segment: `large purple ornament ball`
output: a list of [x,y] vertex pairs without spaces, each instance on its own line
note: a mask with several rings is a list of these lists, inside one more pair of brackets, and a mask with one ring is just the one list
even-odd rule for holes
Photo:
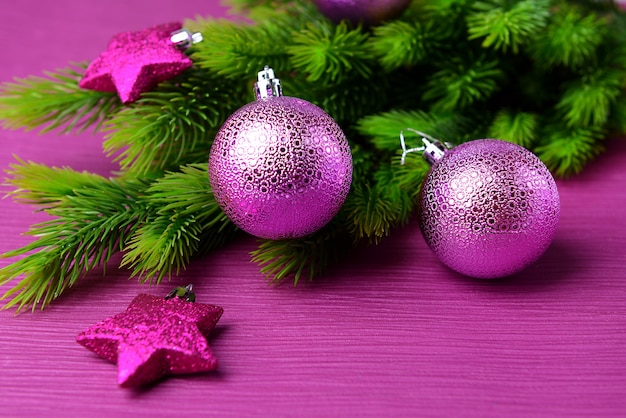
[[322,14],[332,21],[338,23],[342,20],[347,20],[355,24],[362,23],[367,26],[376,25],[384,21],[392,19],[400,15],[409,5],[411,0],[315,0],[315,3]]
[[310,234],[322,228],[337,214],[349,191],[352,177],[352,160],[350,148],[343,132],[333,119],[320,108],[304,100],[285,96],[256,100],[242,107],[227,120],[216,135],[209,158],[209,178],[217,202],[232,221],[243,230],[257,237],[271,239],[299,238]]
[[478,278],[497,278],[517,273],[537,260],[549,246],[555,234],[559,218],[560,204],[557,186],[549,170],[534,154],[522,147],[508,142],[491,139],[481,139],[462,144],[447,151],[441,159],[434,164],[424,181],[420,198],[420,226],[427,244],[443,263],[454,270],[465,275]]

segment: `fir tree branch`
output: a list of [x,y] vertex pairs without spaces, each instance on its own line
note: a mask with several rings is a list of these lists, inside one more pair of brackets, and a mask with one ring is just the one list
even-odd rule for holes
[[302,77],[282,79],[283,88],[287,95],[301,98],[317,105],[329,114],[340,125],[346,127],[365,115],[377,112],[386,106],[391,97],[388,97],[386,80],[372,81],[365,78],[355,77],[336,84],[312,83]]
[[368,45],[373,55],[378,58],[379,62],[386,71],[391,71],[404,66],[412,66],[424,61],[435,51],[442,47],[441,41],[443,37],[440,28],[446,27],[429,20],[423,23],[419,21],[409,22],[395,21],[373,28],[373,35],[369,40]]
[[[354,227],[354,216],[350,214],[350,202],[354,194],[354,189],[348,197],[338,216],[325,228],[309,237],[296,240],[283,240],[279,241],[263,240],[258,249],[252,252],[252,261],[260,265],[262,274],[273,283],[279,283],[288,277],[293,277],[295,285],[304,275],[310,280],[323,274],[328,266],[345,255],[351,246],[350,240],[355,243],[366,236],[358,236],[355,232],[358,228]],[[404,172],[396,179],[389,191],[390,195],[394,197],[394,203],[401,199],[401,203],[387,209],[395,214],[394,226],[408,218],[407,213],[412,210],[411,202],[415,199],[405,199],[410,193],[403,193],[407,189],[412,191],[419,190],[415,185],[415,177],[419,183],[424,174],[417,169]],[[366,182],[366,178],[372,176],[372,155],[359,145],[354,145],[352,151],[353,155],[354,177]],[[378,174],[381,185],[389,182],[389,178]],[[386,235],[387,228],[381,232],[381,237]],[[372,242],[378,241],[372,234]]]
[[440,63],[441,69],[434,73],[429,79],[423,98],[428,101],[433,101],[433,111],[448,111],[461,110],[477,102],[487,100],[500,86],[498,82],[504,78],[504,74],[499,66],[499,62],[495,59],[489,59],[483,56],[476,59],[470,54],[465,57],[454,57],[447,62]]
[[407,195],[409,199],[409,204],[404,209],[400,211],[399,223],[402,225],[409,221],[409,216],[413,214],[418,197],[421,192],[422,184],[424,178],[431,168],[429,164],[425,161],[423,157],[415,155],[405,159],[404,164],[401,164],[401,157],[397,155],[393,157],[391,166],[393,174],[393,183],[397,185],[397,191]]
[[127,265],[133,268],[133,276],[158,283],[165,277],[177,272],[189,264],[191,258],[203,251],[207,251],[220,247],[232,237],[238,230],[228,219],[215,200],[208,181],[207,164],[183,166],[181,172],[167,174],[150,186],[146,192],[145,202],[152,214],[128,242],[122,265]]
[[[23,257],[0,270],[0,286],[22,276],[18,283],[3,295],[1,299],[10,299],[4,308],[16,306],[19,311],[31,305],[33,311],[38,304],[43,308],[60,295],[88,272],[99,266],[105,266],[113,254],[121,250],[125,241],[148,213],[140,202],[139,197],[146,187],[146,183],[136,180],[116,181],[85,173],[72,172],[67,169],[52,169],[36,164],[28,163],[12,169],[16,179],[15,186],[30,184],[34,189],[15,192],[18,199],[45,204],[45,210],[54,219],[31,226],[29,234],[38,237],[35,241],[19,249],[6,253],[2,257]],[[49,174],[51,184],[57,184],[56,171],[60,174],[59,178],[68,179],[70,185],[81,186],[64,192],[58,188],[56,197],[41,180]]]
[[587,163],[602,152],[605,148],[598,142],[603,139],[606,132],[602,129],[594,126],[585,128],[570,128],[548,127],[547,131],[550,132],[542,143],[534,150],[537,155],[555,175],[562,177],[566,177],[580,172]]
[[345,21],[334,27],[329,23],[314,22],[309,24],[302,30],[293,35],[293,44],[287,47],[287,51],[291,56],[290,60],[295,70],[304,72],[307,76],[307,81],[314,82],[320,81],[326,83],[338,83],[348,78],[352,78],[352,73],[364,78],[369,77],[372,73],[372,61],[365,43],[369,36],[359,28],[349,29]]
[[607,125],[612,132],[621,135],[626,135],[626,93],[622,93],[620,97],[617,99],[615,104],[612,109]]
[[114,156],[123,170],[139,175],[176,168],[182,164],[205,159],[216,131],[233,110],[245,103],[241,87],[232,82],[202,70],[192,69],[176,79],[163,83],[153,91],[144,93],[138,101],[117,113],[104,127],[107,134],[103,147],[108,156]]
[[391,202],[389,195],[391,192],[386,185],[371,185],[367,183],[354,185],[350,195],[344,204],[344,209],[347,214],[349,230],[355,242],[357,242],[362,239],[368,239],[370,243],[378,243],[383,237],[388,236],[390,231],[396,224],[400,209]]
[[424,175],[428,172],[429,167],[421,157],[407,159],[404,165],[400,164],[400,159],[397,155],[387,164],[382,164],[374,174],[372,181],[366,182],[362,180],[353,185],[353,189],[346,201],[342,210],[346,217],[346,227],[351,234],[355,242],[366,240],[371,243],[379,243],[381,239],[389,235],[393,229],[401,226],[407,223],[414,212]]
[[[404,167],[398,163],[399,131],[412,127],[453,143],[490,135],[532,147],[558,176],[574,174],[603,149],[599,142],[608,129],[626,132],[625,78],[626,70],[626,14],[610,2],[552,0],[548,10],[548,0],[488,0],[479,3],[463,0],[413,2],[401,19],[365,30],[332,24],[307,0],[229,0],[234,9],[244,11],[256,24],[196,20],[186,26],[204,33],[205,41],[188,50],[196,66],[182,76],[143,95],[139,101],[122,109],[116,95],[77,88],[83,67],[51,73],[48,78],[33,77],[4,84],[0,93],[0,117],[8,127],[78,130],[91,127],[109,129],[105,150],[118,158],[124,170],[122,177],[111,181],[95,175],[17,161],[10,171],[15,199],[38,206],[55,217],[50,221],[32,227],[31,234],[39,235],[36,241],[7,255],[24,258],[0,270],[0,284],[23,276],[22,281],[5,295],[12,307],[44,306],[87,271],[106,263],[112,253],[128,246],[124,261],[140,278],[159,281],[185,267],[193,256],[219,246],[235,234],[236,229],[219,210],[208,187],[205,163],[212,138],[222,121],[249,98],[247,92],[259,70],[270,64],[282,80],[286,94],[314,102],[341,123],[352,142],[354,187],[344,207],[332,224],[318,233],[301,240],[263,242],[252,256],[268,279],[278,283],[290,275],[296,280],[317,276],[354,241],[369,240],[375,243],[411,217],[427,166],[418,155],[407,158]],[[537,117],[558,123],[541,127]],[[158,178],[150,182],[136,178],[141,174]]]
[[530,50],[532,56],[540,65],[549,66],[564,66],[573,68],[580,67],[594,60],[596,50],[603,40],[606,33],[606,21],[600,18],[594,13],[585,12],[575,5],[562,2],[557,11],[550,17],[548,26],[537,35],[531,45]]
[[538,137],[538,117],[536,114],[521,112],[514,113],[509,110],[501,110],[496,116],[489,129],[488,137],[500,139],[515,143],[527,148],[531,147]]
[[624,82],[624,76],[623,72],[611,68],[607,69],[589,69],[580,79],[570,82],[562,97],[555,107],[563,115],[569,127],[603,126],[608,120],[612,106],[621,93]]
[[528,42],[534,35],[546,25],[546,21],[549,15],[549,9],[550,5],[548,0],[527,0],[516,2],[512,2],[504,0],[494,0],[485,2],[476,2],[473,7],[474,12],[467,16],[469,40],[483,38],[482,46],[486,48],[492,48],[505,52],[509,50],[517,54],[521,46]]
[[[253,6],[242,12],[249,19],[260,24],[269,24],[276,26],[275,30],[283,30],[283,36],[290,37],[294,32],[303,28],[311,22],[318,22],[322,23],[325,19],[319,12],[316,6],[310,0],[266,0],[262,3]],[[242,0],[246,2],[251,0]]]
[[201,25],[204,41],[194,46],[194,52],[192,56],[195,64],[200,68],[208,69],[222,76],[234,79],[249,80],[259,72],[266,65],[270,65],[278,73],[285,72],[289,70],[287,47],[290,43],[290,35],[289,28],[282,27],[278,24],[263,23],[255,25],[242,25],[223,20],[205,22]]
[[260,8],[270,8],[275,9],[283,7],[292,3],[292,0],[273,0],[269,1],[265,0],[227,0],[223,2],[223,3],[231,8],[231,11],[235,14],[240,14],[247,13],[253,10]]
[[33,76],[5,83],[0,86],[0,120],[5,128],[14,129],[22,128],[29,129],[43,127],[42,132],[60,129],[66,134],[74,130],[82,131],[92,126],[97,131],[101,124],[119,109],[121,104],[116,94],[83,89],[77,86],[86,64],[78,64],[78,69],[68,68],[45,73],[46,77]]
[[408,128],[416,129],[443,140],[448,139],[458,143],[464,138],[464,134],[467,130],[468,120],[460,114],[444,113],[439,114],[435,113],[430,114],[419,110],[409,111],[395,110],[380,114],[368,116],[359,120],[357,126],[357,132],[370,138],[370,142],[378,149],[395,153],[400,149],[400,132]]
[[10,177],[6,184],[16,188],[7,195],[13,197],[15,201],[38,206],[44,210],[58,205],[66,201],[68,196],[74,196],[76,190],[92,188],[97,188],[103,181],[101,176],[84,171],[79,173],[67,167],[61,168],[49,167],[45,165],[23,160],[16,156],[17,163],[11,164],[7,173]]
[[252,261],[260,266],[260,271],[266,279],[275,284],[279,284],[288,277],[293,277],[295,287],[304,276],[310,280],[320,276],[336,261],[347,254],[351,247],[349,237],[337,218],[324,228],[311,236],[295,240],[262,240],[257,250],[251,252]]

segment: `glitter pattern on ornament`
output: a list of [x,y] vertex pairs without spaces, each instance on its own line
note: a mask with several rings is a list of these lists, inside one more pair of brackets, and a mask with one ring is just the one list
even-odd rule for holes
[[559,219],[560,205],[556,183],[546,166],[531,152],[518,145],[494,139],[484,139],[467,142],[444,152],[444,156],[436,161],[424,181],[420,201],[420,226],[427,244],[443,263],[462,274],[478,278],[496,278],[513,274],[530,265],[542,255],[553,240]]
[[192,66],[192,60],[181,50],[202,38],[194,35],[192,42],[182,42],[179,47],[172,37],[181,33],[182,24],[176,22],[154,26],[140,31],[118,33],[111,40],[106,50],[100,54],[98,58],[91,62],[79,83],[80,88],[106,92],[117,92],[123,104],[137,101],[142,93],[149,91],[161,82],[172,79]]
[[352,174],[352,160],[349,145],[341,129],[331,117],[318,107],[302,99],[279,95],[261,98],[240,108],[222,126],[213,143],[209,159],[209,178],[216,200],[230,219],[243,230],[257,237],[271,239],[283,239],[303,237],[321,229],[335,216],[341,207],[350,189]]
[[151,383],[167,375],[187,374],[213,370],[217,368],[218,363],[209,346],[206,337],[215,326],[224,311],[221,307],[185,301],[179,298],[166,299],[146,294],[139,294],[131,303],[125,311],[94,325],[77,336],[77,342],[101,357],[118,365],[118,384],[123,387],[137,387]]

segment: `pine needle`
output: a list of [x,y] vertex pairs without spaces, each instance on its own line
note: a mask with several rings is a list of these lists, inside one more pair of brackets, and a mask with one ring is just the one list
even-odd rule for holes
[[78,82],[86,65],[78,63],[77,68],[68,68],[45,73],[46,77],[32,76],[5,83],[0,86],[0,120],[5,128],[12,129],[24,128],[29,130],[43,126],[41,133],[59,129],[64,133],[68,133],[74,130],[82,131],[90,127],[98,130],[105,121],[120,108],[121,104],[116,94],[83,89],[78,86]]
[[6,172],[10,177],[5,184],[17,188],[7,194],[19,202],[27,204],[36,205],[43,209],[51,208],[60,204],[69,196],[73,196],[76,190],[95,187],[104,180],[101,176],[84,171],[79,173],[67,167],[61,168],[49,167],[45,165],[23,160],[16,156],[17,163],[12,164]]
[[362,118],[358,123],[357,128],[358,132],[368,137],[370,142],[379,150],[389,151],[394,153],[400,149],[400,132],[408,128],[416,129],[443,140],[451,140],[458,143],[467,129],[468,120],[460,114],[444,113],[426,113],[422,111],[403,111],[397,110]]
[[440,64],[441,69],[434,73],[429,79],[426,91],[423,96],[425,100],[433,102],[433,111],[448,111],[461,110],[479,102],[487,100],[499,87],[499,82],[505,76],[496,59],[489,59],[485,56],[474,58],[472,53],[465,57],[455,57],[446,62]]
[[260,271],[272,284],[279,284],[289,277],[293,278],[295,287],[305,276],[309,281],[320,276],[335,262],[347,254],[351,247],[349,239],[341,224],[335,221],[318,232],[308,237],[295,240],[262,240],[257,250],[251,252],[252,261],[260,266]]
[[504,140],[515,143],[529,149],[537,139],[538,121],[537,115],[524,112],[518,112],[514,113],[509,110],[501,110],[496,116],[489,130],[488,137],[495,138]]
[[414,212],[423,179],[430,167],[425,162],[421,156],[413,156],[403,166],[400,162],[400,157],[396,156],[386,164],[381,164],[374,174],[372,180],[368,182],[361,181],[353,185],[353,189],[346,201],[342,210],[346,217],[348,229],[355,243],[364,240],[377,245],[384,237],[389,236],[392,230],[406,224]]
[[324,24],[318,23],[310,23],[293,37],[292,44],[287,48],[293,68],[307,74],[307,81],[311,82],[338,83],[355,75],[366,78],[372,74],[372,63],[365,42],[369,36],[359,28],[350,30],[345,21],[334,27],[328,23]]
[[212,250],[221,246],[236,234],[237,229],[228,219],[215,200],[208,181],[207,164],[183,166],[181,172],[167,174],[155,182],[146,192],[146,204],[152,214],[143,225],[139,227],[127,245],[122,265],[133,268],[133,275],[149,281],[159,283],[162,279],[187,267],[192,257],[202,252]]
[[556,128],[552,128],[550,133],[542,143],[534,150],[540,159],[545,163],[548,168],[558,176],[565,177],[579,173],[585,165],[604,150],[604,146],[600,142],[605,135],[605,131],[597,127],[590,127],[586,128],[562,129]]
[[[249,11],[254,9],[268,7],[268,1],[262,0],[227,0],[222,2],[228,6],[232,9],[233,14],[237,14],[248,13]],[[272,0],[270,3],[273,8],[277,8],[288,4],[293,0]]]
[[556,12],[550,17],[549,22],[545,30],[539,32],[531,45],[530,51],[533,57],[541,66],[568,66],[574,68],[580,67],[593,61],[597,49],[607,32],[606,22],[594,13],[585,12],[576,5],[562,2]]
[[614,69],[589,70],[579,79],[571,82],[556,107],[566,120],[569,127],[603,126],[608,120],[612,106],[621,93],[624,81],[622,72]]
[[[5,253],[2,257],[23,257],[0,270],[0,286],[21,277],[20,281],[3,295],[1,299],[10,299],[4,308],[15,306],[19,311],[27,307],[46,306],[87,273],[97,267],[106,266],[112,255],[121,250],[125,242],[147,213],[139,198],[147,184],[136,180],[124,182],[106,179],[92,174],[73,172],[68,169],[55,169],[31,163],[25,163],[20,166],[13,166],[16,186],[31,186],[30,190],[19,190],[13,193],[19,200],[42,204],[52,219],[32,226],[28,234],[37,237],[35,241],[19,249]],[[68,187],[64,190],[58,187],[54,190],[49,189],[43,179],[50,177],[50,184],[58,184],[59,177],[68,180]]]
[[413,22],[395,21],[373,28],[373,35],[370,39],[369,46],[372,52],[379,60],[383,68],[387,71],[391,71],[401,67],[412,66],[426,61],[434,52],[443,47],[442,42],[443,36],[440,29],[445,27],[433,21],[421,22]]
[[486,48],[492,48],[505,52],[509,50],[516,54],[520,51],[520,47],[531,40],[537,32],[543,28],[549,15],[550,2],[546,0],[527,0],[513,3],[508,1],[495,0],[487,2],[476,2],[473,7],[475,11],[467,16],[469,39],[478,39],[483,38],[482,46]]
[[174,169],[183,164],[205,159],[216,131],[228,116],[231,109],[244,103],[242,90],[232,82],[227,82],[213,74],[194,69],[187,72],[181,77],[162,84],[152,92],[144,93],[138,101],[120,111],[103,127],[107,134],[103,147],[108,156],[115,156],[122,169],[137,175],[145,175],[170,169]]
[[199,68],[209,69],[219,75],[233,79],[248,80],[267,65],[271,65],[274,70],[278,73],[286,72],[289,68],[288,63],[287,45],[290,43],[288,30],[278,25],[263,23],[255,25],[242,25],[223,20],[205,22],[202,26],[204,41],[194,46],[193,60]]

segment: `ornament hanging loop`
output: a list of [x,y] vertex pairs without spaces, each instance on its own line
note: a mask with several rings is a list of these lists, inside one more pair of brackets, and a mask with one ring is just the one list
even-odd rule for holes
[[188,30],[183,28],[179,30],[172,32],[170,39],[172,43],[182,50],[185,50],[192,46],[192,45],[203,41],[203,35],[199,32],[192,33]]
[[166,300],[172,299],[176,297],[183,300],[187,302],[195,302],[196,298],[195,294],[193,291],[193,286],[194,285],[190,284],[184,287],[178,287],[174,289],[165,296]]
[[257,100],[264,99],[271,97],[279,97],[283,95],[281,86],[280,79],[276,78],[274,72],[272,68],[266,65],[263,70],[258,73],[258,79],[255,85],[255,92]]
[[[431,165],[438,161],[442,158],[449,148],[448,146],[439,140],[423,132],[410,128],[406,128],[400,132],[400,142],[402,150],[401,165],[405,165],[406,156],[411,153],[422,152],[425,160]],[[405,130],[406,131],[412,132],[422,137],[423,146],[407,149],[406,142],[404,135]]]

